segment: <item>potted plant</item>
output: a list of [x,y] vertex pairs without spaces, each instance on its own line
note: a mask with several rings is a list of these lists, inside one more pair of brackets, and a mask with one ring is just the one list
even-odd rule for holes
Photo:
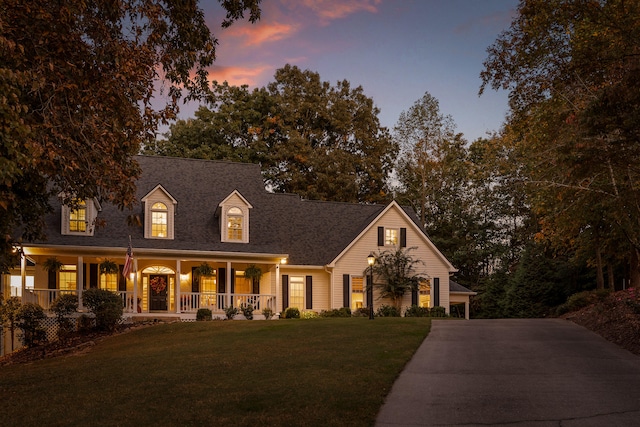
[[259,289],[260,279],[262,275],[262,270],[254,264],[250,264],[245,270],[244,273],[244,277],[252,280],[252,293],[257,294],[259,293]]
[[109,259],[104,259],[99,265],[99,270],[101,274],[113,274],[118,273],[118,268],[117,264],[113,261]]
[[61,261],[60,261],[55,257],[50,257],[44,261],[43,266],[44,269],[49,272],[57,272],[62,268],[63,264]]
[[194,274],[198,277],[208,277],[213,275],[215,271],[213,267],[210,266],[207,262],[203,262],[201,265],[196,268],[195,267]]

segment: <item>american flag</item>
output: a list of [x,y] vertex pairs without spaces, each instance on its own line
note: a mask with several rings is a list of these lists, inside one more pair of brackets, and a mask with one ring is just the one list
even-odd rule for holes
[[128,278],[129,275],[131,271],[133,262],[133,256],[131,244],[130,240],[129,243],[128,248],[126,253],[125,262],[122,273],[125,279]]

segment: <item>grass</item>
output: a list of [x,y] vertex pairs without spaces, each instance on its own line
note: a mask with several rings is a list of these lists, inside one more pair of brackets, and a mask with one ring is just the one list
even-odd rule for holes
[[177,323],[141,329],[104,340],[86,354],[38,361],[31,364],[0,366],[0,425],[39,426],[43,425],[142,426],[260,425],[277,426],[371,426],[384,399],[398,375],[428,333],[431,324],[429,318],[377,318],[374,322],[364,318]]

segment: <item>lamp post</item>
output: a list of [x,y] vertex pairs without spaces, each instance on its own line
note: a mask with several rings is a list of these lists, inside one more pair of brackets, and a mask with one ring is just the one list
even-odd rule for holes
[[369,267],[369,282],[367,288],[367,302],[369,306],[369,319],[372,320],[374,319],[373,304],[373,266],[375,262],[375,255],[371,252],[367,258],[368,263]]

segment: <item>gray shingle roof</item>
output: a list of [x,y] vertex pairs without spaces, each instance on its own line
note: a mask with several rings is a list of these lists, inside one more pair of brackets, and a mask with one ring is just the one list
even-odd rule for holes
[[[114,206],[105,203],[97,218],[106,220],[106,226],[96,230],[93,237],[61,235],[61,206],[57,200],[52,200],[55,212],[47,218],[47,244],[61,245],[112,247],[126,247],[130,234],[134,248],[255,253],[288,253],[291,265],[325,265],[331,261],[384,209],[384,205],[369,205],[301,200],[297,195],[269,193],[265,190],[259,165],[251,164],[166,157],[136,156],[143,172],[136,184],[138,201],[159,184],[177,201],[175,217],[175,240],[144,239],[143,227],[127,227],[127,215],[137,214],[144,220],[143,206],[139,204],[131,211],[120,211]],[[238,191],[254,207],[250,211],[249,240],[247,244],[221,242],[218,204],[234,191]]]
[[452,280],[449,281],[450,292],[459,293],[464,293],[475,294],[475,292],[467,288]]

